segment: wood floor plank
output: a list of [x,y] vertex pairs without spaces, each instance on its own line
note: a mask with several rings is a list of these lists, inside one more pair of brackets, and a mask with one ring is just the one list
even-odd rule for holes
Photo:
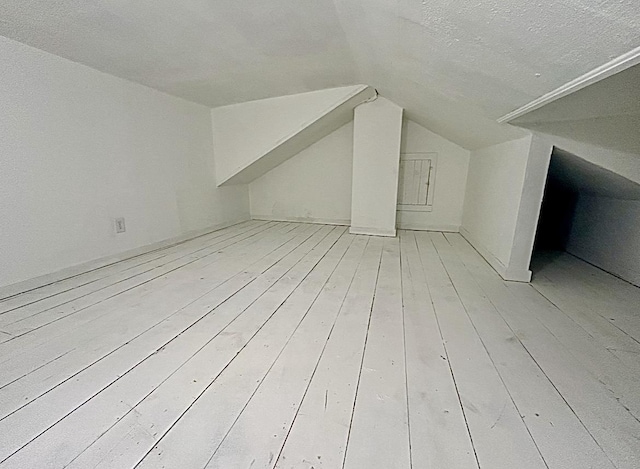
[[271,367],[253,396],[209,460],[206,467],[247,467],[252,464],[256,467],[273,467],[289,429],[315,371],[339,313],[344,299],[366,244],[366,239],[360,237],[354,245],[349,257],[335,271],[277,359]]
[[343,468],[383,467],[388,468],[407,468],[411,467],[408,425],[406,379],[405,371],[400,262],[399,244],[397,238],[387,238],[385,241],[364,355]]
[[[225,301],[224,297],[217,300],[225,302],[216,308],[211,308],[211,298],[204,298],[185,308],[155,329],[150,329],[151,334],[142,334],[136,340],[125,343],[113,354],[85,369],[72,379],[65,381],[30,404],[0,421],[0,427],[13,430],[11,434],[0,433],[6,440],[8,447],[25,443],[90,399],[98,392],[109,387],[133,368],[156,356],[168,344],[173,343],[178,336],[183,341],[193,335],[199,336],[191,325],[190,320],[204,327],[211,321],[224,325],[236,317],[271,286],[275,283],[318,243],[327,235],[327,229],[321,229],[284,257],[283,261],[275,265],[264,274],[265,282],[261,285],[248,284],[251,294],[247,299],[234,297],[229,301]],[[123,366],[131,363],[139,355],[140,362],[127,369]],[[231,287],[243,289],[242,285],[230,283]],[[227,291],[228,295],[233,295],[236,290]],[[200,315],[204,315],[206,320],[200,321]],[[183,325],[185,329],[179,329],[175,326]],[[165,343],[158,343],[158,339],[164,339]],[[129,352],[133,346],[133,353]]]
[[202,251],[224,245],[225,241],[234,242],[250,236],[258,235],[268,229],[278,229],[276,225],[261,225],[260,227],[248,228],[241,231],[228,233],[205,244],[190,244],[165,250],[162,254],[157,254],[154,259],[121,269],[102,278],[67,290],[63,292],[6,312],[0,316],[0,326],[6,330],[15,329],[19,331],[29,330],[30,323],[41,324],[46,323],[47,313],[49,317],[62,318],[69,312],[75,312],[97,303],[135,284],[140,279],[144,281],[149,278],[153,278],[153,274],[160,271],[166,265],[177,265],[180,260],[190,261],[196,256],[201,257]]
[[[48,304],[38,303],[10,311],[0,317],[0,328],[16,337],[62,319],[69,315],[73,315],[93,305],[116,296],[140,285],[144,285],[150,282],[185,266],[193,264],[197,265],[219,257],[220,251],[235,245],[242,245],[243,241],[257,241],[262,233],[271,229],[278,229],[278,225],[269,225],[264,229],[264,225],[223,239],[201,248],[186,248],[181,251],[161,258],[156,262],[152,262],[150,266],[144,265],[130,272],[125,270],[123,273],[107,279],[107,285],[85,295],[81,294],[58,305],[49,306]],[[65,294],[67,296],[74,296],[74,290]],[[61,298],[55,297],[56,302]]]
[[[170,430],[146,457],[138,467],[143,468],[153,468],[161,466],[172,467],[204,467],[241,410],[251,396],[252,390],[257,387],[266,370],[260,368],[256,377],[246,373],[253,368],[251,355],[246,353],[234,362],[231,368],[218,378],[212,387],[206,391]],[[289,310],[288,315],[295,314],[300,307],[286,305]],[[258,351],[269,343],[261,341],[261,345],[256,347]],[[192,444],[198,447],[200,451],[191,451]],[[212,414],[217,418],[211,419]],[[342,288],[336,285],[336,289]]]
[[[538,318],[538,309],[526,297],[518,295],[516,290],[481,280],[483,289],[488,290],[492,302],[531,356],[561,395],[563,399],[607,456],[617,468],[630,468],[638,466],[640,459],[640,422],[626,409],[619,403],[614,395],[584,367]],[[477,279],[490,278],[486,267],[477,258],[475,263],[470,263],[469,268],[474,272],[484,272],[476,275]],[[514,304],[520,305],[517,309]]]
[[4,312],[8,310],[42,300],[104,277],[113,273],[118,272],[137,264],[141,261],[149,260],[175,249],[181,249],[184,245],[201,242],[208,242],[218,237],[266,223],[255,220],[248,220],[189,239],[175,244],[146,251],[140,254],[120,259],[116,257],[99,262],[93,267],[72,273],[67,277],[44,284],[38,287],[28,288],[19,293],[7,293],[12,287],[2,287],[0,291],[8,291],[5,295],[0,298],[0,311]]
[[479,463],[480,468],[545,468],[544,463],[533,440],[512,401],[497,371],[467,315],[454,287],[434,247],[429,233],[418,233],[416,236],[438,320],[446,346],[447,358],[451,364],[456,384]]
[[[640,306],[635,305],[635,318],[629,318],[630,312],[629,298],[621,299],[612,294],[602,295],[602,289],[597,293],[587,283],[592,273],[580,273],[580,267],[594,269],[586,263],[576,264],[574,268],[566,267],[566,261],[572,257],[564,254],[554,262],[555,266],[543,269],[545,277],[552,271],[547,281],[538,279],[534,286],[542,295],[531,295],[533,300],[537,300],[539,316],[553,333],[596,378],[605,384],[621,403],[631,411],[636,418],[640,420],[640,400],[637,390],[640,386],[640,344],[633,337],[634,327],[640,324]],[[597,277],[608,276],[607,292],[616,288],[611,288],[611,281],[615,280],[629,296],[634,297],[628,289],[633,287],[603,272]],[[626,316],[620,312],[628,309]],[[628,327],[629,321],[633,322],[633,327]],[[549,304],[553,306],[551,314]],[[628,334],[625,329],[633,333]]]
[[[75,355],[75,360],[59,360],[39,369],[0,389],[0,409],[2,418],[18,410],[49,391],[73,378],[75,383],[81,379],[89,380],[93,385],[110,382],[108,377],[127,370],[149,354],[161,347],[176,333],[176,326],[184,322],[183,330],[191,326],[191,321],[197,321],[243,288],[293,250],[309,237],[303,233],[299,236],[286,242],[266,256],[259,258],[250,266],[182,309],[153,325],[144,329],[137,336],[124,336],[118,333],[112,337],[101,337],[91,342],[97,349],[78,351]],[[134,321],[127,323],[127,333],[133,333]],[[114,348],[106,353],[107,338],[111,340]],[[89,373],[94,376],[90,379],[85,376]],[[88,373],[80,374],[90,367]],[[68,392],[63,388],[57,392]],[[238,265],[230,274],[238,270]],[[287,241],[288,236],[282,238]]]
[[[54,339],[59,331],[67,332],[70,328],[76,328],[100,316],[101,312],[110,311],[109,306],[114,302],[121,302],[149,294],[149,292],[157,291],[158,284],[167,283],[199,268],[205,267],[212,262],[218,262],[229,257],[229,253],[233,253],[257,242],[263,237],[259,231],[214,244],[205,251],[173,260],[150,271],[113,285],[88,296],[76,299],[58,308],[50,309],[9,326],[12,337],[4,343],[0,343],[0,354],[2,354],[2,362],[11,357],[12,352],[22,353],[28,348]],[[271,230],[276,229],[275,225]]]
[[[619,336],[615,348],[606,345],[592,335],[584,328],[528,285],[514,285],[509,288],[526,298],[531,307],[535,308],[537,317],[558,341],[562,343],[570,354],[600,382],[604,384],[616,397],[636,418],[640,419],[640,396],[638,392],[640,385],[640,348],[633,345],[640,345],[632,341],[620,345]],[[630,354],[621,354],[619,350],[626,350]],[[592,330],[599,329],[596,325],[588,328]],[[598,319],[594,319],[597,323],[602,324]]]
[[[600,288],[590,287],[585,278],[590,277],[574,273],[580,269],[568,269],[560,259],[537,274],[532,284],[539,292],[553,302],[558,302],[561,309],[580,325],[593,334],[595,338],[605,344],[609,345],[613,342],[613,349],[617,349],[620,344],[635,342],[634,349],[640,348],[640,308],[633,295],[628,295],[622,299],[616,297],[609,291],[616,291],[607,284],[600,284]],[[603,289],[607,290],[607,295],[603,297],[602,293]]]
[[420,258],[414,232],[402,230],[400,234],[401,246],[402,288],[409,411],[409,423],[411,442],[412,468],[478,468],[477,462],[449,363],[446,359],[447,354],[440,333],[423,267]]
[[357,271],[314,375],[309,384],[309,388],[303,399],[296,417],[276,461],[276,468],[295,468],[299,469],[322,468],[340,468],[343,464],[355,398],[355,394],[362,361],[382,252],[383,242],[381,238],[370,238],[361,263]]
[[261,246],[266,246],[266,250],[272,249],[272,240],[277,239],[279,233],[275,232],[268,236],[264,234],[256,240],[243,240],[233,245],[227,246],[225,253],[220,253],[217,258],[195,266],[197,260],[177,267],[151,281],[84,309],[50,324],[0,345],[0,387],[49,361],[52,356],[56,356],[71,350],[69,336],[80,335],[85,343],[91,338],[89,332],[102,336],[104,331],[109,330],[108,323],[121,324],[124,319],[134,317],[137,321],[149,316],[153,321],[159,317],[160,311],[157,307],[149,308],[149,301],[155,301],[163,311],[170,310],[172,305],[186,304],[196,298],[198,291],[205,293],[219,284],[228,274],[228,270],[235,272],[242,268],[242,258],[251,263]]
[[640,287],[623,280],[616,276],[598,268],[594,265],[587,262],[577,257],[565,252],[560,255],[556,260],[553,265],[561,268],[566,271],[571,273],[572,278],[581,281],[584,285],[589,287],[599,300],[603,300],[603,296],[597,294],[604,286],[608,292],[607,299],[623,310],[631,313],[631,317],[637,321],[640,320],[637,314],[638,310],[637,305],[640,304]]
[[266,222],[248,221],[228,228],[212,232],[172,246],[155,250],[82,273],[12,297],[0,300],[0,318],[6,313],[16,309],[29,307],[43,309],[47,307],[59,305],[66,301],[63,295],[67,294],[79,296],[85,291],[100,287],[95,282],[107,281],[110,277],[156,260],[187,248],[194,250],[262,226],[267,226]]
[[503,281],[459,234],[399,231],[399,239],[350,235],[344,227],[272,222],[247,222],[176,245],[114,263],[0,301],[0,322],[20,337],[0,332],[0,469],[33,467],[110,468],[295,468],[467,468],[628,469],[640,467],[640,342],[634,338],[640,324],[640,290],[566,254],[542,259],[532,285]]
[[[221,340],[226,344],[225,348],[231,360],[242,346],[237,339],[246,333],[246,341],[265,323],[334,244],[341,231],[335,228],[322,227],[312,241],[313,245],[302,254],[302,260],[294,265],[291,271],[264,294],[239,316],[236,307],[231,311],[238,319],[223,320],[222,330],[233,322],[237,330],[227,329],[225,335],[212,331],[202,322],[185,334],[178,336],[171,344],[136,367],[134,371],[125,375],[114,384],[76,409],[47,431],[39,435],[4,462],[7,467],[20,467],[31,464],[35,460],[56,466],[68,463],[120,420],[132,413],[136,416],[135,407],[161,385],[173,376],[205,347],[212,347]],[[73,434],[78,424],[85,422],[82,435]],[[207,367],[197,366],[197,370],[205,371]],[[179,397],[179,392],[173,397]]]
[[[638,357],[640,353],[640,344],[629,334],[618,326],[612,321],[593,311],[591,306],[586,303],[582,297],[546,285],[538,279],[533,286],[536,295],[530,295],[544,300],[581,327],[586,333],[625,363],[632,371],[638,367]],[[612,304],[610,308],[616,308]]]
[[[16,409],[11,407],[12,403],[23,405],[60,383],[72,377],[74,373],[107,356],[122,345],[157,325],[180,309],[171,310],[171,304],[162,304],[165,313],[152,304],[141,302],[139,307],[150,306],[143,314],[132,312],[134,316],[122,324],[122,319],[110,322],[111,318],[107,316],[83,329],[70,331],[61,342],[55,344],[64,356],[58,360],[45,362],[45,366],[38,367],[32,371],[28,366],[22,375],[21,363],[18,359],[10,362],[15,367],[8,370],[17,373],[19,378],[0,388],[0,408],[3,416]],[[226,270],[222,264],[215,272],[222,279],[232,276],[244,267],[240,264],[228,266]],[[47,360],[47,353],[53,349],[45,344],[36,351],[35,358],[42,354],[42,360]],[[224,281],[205,289],[205,300],[209,301],[214,299],[206,296],[207,292],[214,292]],[[33,363],[34,356],[25,353],[25,363]],[[187,289],[187,305],[198,299],[199,294],[189,298]],[[250,254],[251,262],[256,261]],[[204,284],[197,284],[199,288]]]
[[[273,356],[277,356],[293,331],[297,330],[300,320],[299,315],[304,318],[354,238],[346,233],[322,259],[308,276],[299,285],[252,338],[249,332],[246,346],[239,347],[238,338],[232,336],[229,344],[219,341],[214,341],[202,350],[187,364],[135,408],[135,414],[131,413],[111,429],[74,461],[70,467],[132,467],[137,464],[205,392],[209,392],[216,379],[224,379],[238,370],[246,384],[229,390],[236,396],[251,391],[263,377]],[[139,434],[146,434],[149,428],[158,433],[155,438],[140,438]],[[180,389],[190,389],[189,393],[172,398]],[[218,427],[221,418],[207,419]],[[224,332],[231,335],[234,331],[234,326]],[[140,420],[145,421],[145,427],[140,427]],[[246,356],[250,361],[242,366]],[[225,410],[230,411],[232,407],[227,404]],[[252,376],[252,368],[259,373]],[[167,409],[166,402],[171,402],[171,407]],[[201,447],[200,455],[205,454]],[[201,464],[206,464],[206,458]]]
[[[467,249],[461,237],[457,235],[435,236],[437,249],[472,322],[508,390],[510,396],[542,455],[549,469],[577,467],[611,469],[615,467],[542,370],[492,303],[497,290],[502,287],[502,280],[491,272],[479,279],[468,270],[466,266],[477,260],[477,254]],[[513,299],[508,306],[511,310],[523,307]],[[449,240],[456,241],[457,250],[450,244]]]

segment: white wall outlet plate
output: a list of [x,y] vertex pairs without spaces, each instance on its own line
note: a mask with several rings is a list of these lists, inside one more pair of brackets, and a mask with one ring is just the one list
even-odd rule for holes
[[125,221],[126,220],[122,217],[115,219],[115,227],[116,233],[124,233],[126,230]]

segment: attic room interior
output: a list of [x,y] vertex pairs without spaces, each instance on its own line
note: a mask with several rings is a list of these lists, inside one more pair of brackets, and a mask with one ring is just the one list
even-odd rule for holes
[[632,0],[489,1],[401,0],[144,1],[6,0],[0,3],[0,415],[0,468],[445,469],[637,469],[640,465],[640,4]]

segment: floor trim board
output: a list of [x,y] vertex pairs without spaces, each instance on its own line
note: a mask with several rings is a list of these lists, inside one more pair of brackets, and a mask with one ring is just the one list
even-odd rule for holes
[[241,219],[234,220],[217,224],[203,229],[191,231],[181,235],[161,241],[153,243],[116,254],[92,260],[33,278],[0,287],[0,302],[11,297],[79,275],[130,259],[144,254],[176,245],[207,234],[240,224],[250,220],[247,216]]
[[283,222],[306,223],[330,225],[349,226],[351,222],[350,219],[328,218],[302,217],[279,216],[269,215],[253,215],[252,213],[251,220],[276,221]]
[[[130,274],[138,268],[159,263],[148,270],[152,270],[167,264],[169,259],[177,253],[183,254],[174,260],[195,254],[225,240],[234,238],[253,231],[260,232],[269,228],[269,224],[259,225],[244,225],[240,224],[225,230],[216,231],[189,241],[189,252],[183,252],[182,247],[186,242],[180,243],[163,249],[155,250],[96,269],[90,270],[48,285],[38,289],[38,294],[29,294],[17,297],[12,297],[0,303],[0,324],[5,322],[7,313],[28,307],[44,309],[44,305],[57,301],[51,308],[64,304],[64,296],[77,299],[83,296],[80,292],[85,289],[89,290],[88,295],[124,280],[112,281],[117,277]],[[124,279],[132,278],[145,273],[145,270]],[[107,283],[106,287],[95,288],[102,283]],[[211,237],[216,232],[218,236]],[[25,297],[25,301],[20,300]]]
[[460,230],[460,225],[440,224],[422,224],[402,223],[398,223],[397,228],[399,230],[421,231],[444,232],[449,232],[458,233]]
[[[129,293],[137,288],[146,286],[155,280],[160,279],[186,266],[199,263],[210,256],[217,257],[219,247],[226,247],[254,242],[260,238],[253,238],[268,231],[275,227],[262,225],[234,235],[222,241],[218,241],[195,251],[201,253],[199,257],[193,258],[193,254],[178,255],[178,257],[153,268],[95,291],[71,300],[62,304],[63,310],[59,310],[60,304],[49,307],[22,318],[20,316],[24,312],[22,308],[9,311],[0,315],[0,323],[4,329],[13,335],[12,340],[39,329],[52,323],[63,320],[69,316],[77,314],[93,306],[120,295]],[[72,304],[84,298],[88,299],[97,293],[99,297],[80,307]],[[107,292],[111,287],[116,287],[114,292]],[[42,318],[52,319],[48,322]],[[31,324],[25,322],[31,320]]]
[[350,234],[361,235],[373,236],[388,237],[396,237],[397,231],[395,228],[390,230],[384,229],[375,228],[367,227],[361,227],[351,226],[349,230]]
[[492,253],[479,242],[475,239],[474,235],[465,228],[461,226],[460,233],[470,244],[504,280],[528,283],[531,279],[532,274],[530,270],[522,271],[519,269],[515,270],[507,267]]

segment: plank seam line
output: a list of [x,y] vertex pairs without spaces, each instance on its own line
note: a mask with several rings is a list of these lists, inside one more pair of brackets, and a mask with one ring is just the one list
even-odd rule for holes
[[[462,400],[459,389],[451,363],[450,357],[442,331],[438,314],[431,292],[431,287],[429,283],[421,252],[420,245],[414,235],[417,249],[420,254],[419,256],[421,265],[425,276],[428,291],[430,296],[436,322],[446,358],[447,363],[454,386],[467,431],[476,462],[477,467],[480,468],[479,460],[475,444],[472,437],[465,409]],[[427,240],[432,246],[437,256],[437,252],[430,238]]]
[[[280,351],[263,376],[258,385],[244,405],[223,437],[203,467],[205,469],[209,464],[217,452],[233,429],[245,410],[248,406],[253,398],[260,388],[264,380],[278,360],[294,335],[319,297],[324,287],[346,253],[346,249],[334,268],[329,274],[309,306],[291,334],[287,339]],[[315,263],[313,267],[305,276],[301,281],[270,316],[267,320],[267,323],[273,317],[286,302],[296,291],[299,287],[311,274],[319,263],[325,258],[341,237],[345,235],[344,231],[329,248],[321,258]],[[201,397],[204,393],[213,383],[213,382],[197,397]],[[195,404],[195,400],[188,408],[187,411]],[[226,369],[231,363],[230,361],[225,368]],[[250,340],[258,333],[256,332]],[[134,468],[138,466],[139,462]]]
[[161,247],[129,257],[129,258],[117,260],[108,264],[81,272],[77,274],[34,287],[2,298],[0,298],[0,303],[10,299],[32,291],[58,283],[74,278],[105,268],[149,254],[183,244],[199,238],[208,236],[219,231],[221,231],[247,223],[254,220],[246,220],[219,230],[215,230],[168,246]]
[[[571,411],[593,441],[607,458],[611,463],[613,467],[618,467],[611,459],[607,453],[602,447],[572,407],[541,366],[526,346],[520,339],[516,333],[500,311],[490,298],[487,292],[477,281],[476,275],[472,271],[468,269],[474,281],[484,293],[488,300],[505,323],[513,335],[529,356],[557,393]],[[510,296],[517,300],[510,291],[509,292]],[[531,313],[531,312],[525,304],[525,308]],[[465,266],[467,265],[462,261]]]
[[[412,439],[409,394],[409,385],[407,359],[406,334],[406,319],[405,306],[404,283],[402,272],[403,268],[403,263],[402,244],[400,241],[398,244],[399,253],[400,275],[400,287],[402,307],[402,325],[403,335],[402,340],[403,344],[405,385],[405,393],[407,417],[407,427],[409,451],[409,458],[410,468],[413,468]],[[406,230],[404,230],[399,233],[399,238],[406,236]],[[409,276],[412,276],[407,263],[406,268]],[[413,236],[414,240],[415,242],[415,236]]]
[[[304,392],[302,398],[293,418],[274,463],[273,468],[277,466],[283,451],[303,404],[314,377],[330,340],[336,324],[342,312],[345,302],[363,258],[365,252],[370,240],[368,239],[357,265],[353,272],[347,289],[346,290],[335,318],[324,345],[318,358]],[[326,406],[326,394],[325,396],[325,408]]]
[[[546,468],[549,469],[548,465],[523,416],[495,363],[495,362],[488,349],[468,311],[467,307],[464,303],[445,263],[442,258],[438,249],[434,242],[434,246],[450,282],[460,301],[460,303],[479,340],[499,378],[508,396],[515,408],[529,436]],[[451,246],[449,240],[443,235],[443,240]],[[476,279],[470,275],[473,282],[483,291],[477,284]],[[460,261],[461,265],[466,269],[464,262]],[[504,410],[504,407],[498,419],[499,420]],[[451,254],[458,258],[456,253]],[[503,322],[507,322],[502,318]]]
[[[161,251],[167,251],[200,238],[194,238],[172,246],[167,246],[150,251],[94,269],[84,271],[72,276],[16,294],[1,300],[0,304],[5,301],[19,296],[26,293],[60,283],[68,281],[99,270],[104,269],[128,262],[150,254],[157,254]],[[48,299],[91,284],[100,281],[127,271],[165,257],[170,254],[163,254],[147,261],[127,267],[123,269],[88,282],[82,283],[73,287],[50,294],[44,297],[0,312],[0,316],[6,313],[35,304]],[[214,241],[228,233],[226,229],[208,241],[206,246],[202,248],[192,252],[192,254],[200,251],[221,241]],[[246,231],[241,231],[235,235],[226,239],[232,239],[245,233],[265,225],[258,225],[256,226],[243,227]],[[51,308],[53,308],[67,303],[61,303]],[[213,232],[208,235],[203,235],[202,237],[208,236],[216,232]],[[236,230],[242,228],[235,226]],[[182,256],[177,259],[180,259],[187,256]],[[100,289],[94,291],[100,291]]]
[[[178,367],[148,393],[137,403],[128,410],[119,420],[123,420],[128,414],[135,410],[136,407],[142,402],[150,395],[154,392],[172,376],[176,373],[188,362],[193,358],[205,347],[224,331],[225,329],[239,317],[252,305],[267,292],[269,288],[266,290],[255,299],[252,302],[230,321],[229,321],[226,326],[217,333],[197,350]],[[116,421],[105,431],[95,440],[74,457],[69,463],[70,464],[101,438],[105,434],[119,422]],[[133,370],[137,366],[144,361],[156,354],[156,351],[147,357],[139,363],[130,369],[122,375],[118,377],[118,379],[111,383],[79,406],[79,407],[85,404],[96,395],[101,392],[105,389],[110,386],[123,376]],[[307,254],[313,250],[313,248],[306,253],[304,257],[297,262],[280,277],[276,280],[279,280],[283,277],[300,262],[305,258]],[[311,233],[301,244],[303,243],[313,236],[319,229]],[[183,333],[179,333],[173,338],[164,345],[166,345],[173,341]],[[314,247],[321,243],[328,235],[330,232],[318,241]],[[270,318],[268,318],[262,325],[258,331],[263,327]],[[205,316],[210,313],[218,307],[211,309]],[[247,342],[242,348],[241,351],[249,343]],[[197,322],[205,318],[203,317],[196,321]],[[75,409],[68,414],[64,418],[77,409]],[[190,328],[196,323],[194,323],[188,327]],[[137,466],[142,461],[140,461],[135,465]],[[152,447],[149,452],[154,448]]]
[[[116,352],[120,349],[174,316],[192,304],[225,284],[240,274],[235,274],[212,288],[197,298],[181,307],[160,321],[153,324],[149,327],[119,346],[76,372],[51,388],[32,399],[6,415],[0,418],[1,421],[68,381],[82,372]],[[171,339],[163,344],[160,348],[166,346],[178,336],[185,332],[205,318],[215,310],[224,304],[238,292],[255,281],[258,277],[251,279],[251,280],[237,291],[226,298],[217,305],[188,326]],[[68,351],[64,354],[36,368],[6,384],[0,387],[1,389],[23,378],[63,356],[75,350],[75,348]],[[295,238],[285,240],[286,241],[250,265],[252,265],[260,261]],[[283,258],[292,252],[296,248],[293,248],[270,266],[265,271],[277,263]],[[318,229],[307,236],[300,244],[308,240]],[[137,366],[148,357],[147,357],[133,366]],[[306,235],[303,232],[302,236]]]
[[[206,258],[217,253],[216,251],[190,261],[173,268],[147,280],[132,286],[84,307],[73,311],[63,316],[59,316],[55,319],[33,328],[20,334],[14,335],[9,339],[1,343],[9,342],[18,338],[32,333],[42,328],[50,325],[56,322],[75,315],[87,309],[97,305],[140,287],[156,280],[164,276],[172,273],[182,268]],[[267,230],[266,229],[236,241],[222,249],[227,249],[241,242],[249,239]],[[60,306],[58,305],[15,322],[19,322]],[[195,254],[195,252],[180,257],[174,260],[176,261]],[[216,261],[213,261],[201,266],[206,267]],[[103,316],[102,314],[91,321],[96,320]],[[200,251],[208,248],[204,248],[198,251]],[[152,269],[147,272],[149,272],[156,269]],[[75,299],[70,301],[72,303]],[[135,278],[136,276],[130,277]],[[228,239],[236,238],[234,237]]]
[[[100,393],[104,391],[106,389],[111,386],[124,376],[130,372],[138,366],[144,361],[155,355],[155,351],[133,367],[128,370],[113,381],[106,386],[102,388],[102,389],[95,393],[83,402],[81,403],[69,412],[52,424],[44,430],[39,433],[34,437],[26,443],[16,450],[4,458],[4,459],[0,460],[0,464],[1,464],[11,457],[19,451],[20,451],[29,444],[40,436],[66,418],[78,409],[87,403],[96,396]],[[171,374],[160,383],[160,385],[164,383],[165,381],[182,367],[182,365],[179,367]],[[169,341],[168,340],[167,344],[171,342],[177,338],[177,337],[182,334],[178,334]],[[123,418],[131,412],[135,407],[134,405],[128,412],[123,415]],[[286,272],[283,275],[283,276],[300,262],[302,261],[302,259],[299,261]],[[142,401],[143,400],[157,388],[156,386],[150,393],[143,397]],[[239,317],[242,312],[232,320],[229,324]],[[330,233],[328,233],[316,244],[318,244]],[[95,443],[95,441],[89,445],[83,452],[94,443]],[[308,239],[314,234],[318,231],[316,231],[307,238]],[[185,363],[191,358],[194,356],[192,354],[192,357],[191,357],[185,361]],[[208,314],[214,310],[211,310]],[[46,392],[50,392],[52,390],[50,390]],[[278,280],[282,278],[281,276]],[[228,323],[226,327],[224,328],[228,327]],[[110,428],[114,425],[116,424],[113,424]],[[253,301],[257,301],[257,299]],[[219,335],[219,333],[215,335]]]
[[[343,235],[340,235],[333,243],[308,272],[300,281],[296,287],[290,292],[242,347],[214,378],[198,395],[178,417],[154,444],[135,465],[134,469],[140,465],[144,460],[157,446],[182,418],[196,403],[201,398],[232,363],[239,354],[250,344],[253,339],[277,313],[280,309],[295,292],[299,286],[303,283],[316,267],[327,255]],[[261,385],[259,385],[245,404],[214,452],[206,463],[204,467],[206,467],[213,456],[235,424],[238,419]],[[289,338],[272,364],[267,371],[267,375],[290,340]],[[279,278],[283,277],[300,262],[304,259],[300,259],[300,261],[293,266]],[[331,230],[315,245],[320,244],[333,230]],[[294,332],[298,329],[299,323]]]
[[378,268],[376,274],[376,278],[371,303],[369,309],[369,315],[362,356],[358,376],[352,409],[347,437],[342,465],[342,469],[345,467],[351,433],[357,398],[361,380],[362,372],[366,351],[372,315],[380,273],[380,268],[382,260],[383,247],[380,252],[380,257],[378,263]]

